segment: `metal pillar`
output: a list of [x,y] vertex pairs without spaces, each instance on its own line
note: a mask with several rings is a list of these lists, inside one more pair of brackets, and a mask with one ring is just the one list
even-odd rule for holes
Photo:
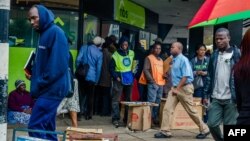
[[1,0],[0,3],[0,20],[1,18],[0,25],[0,63],[1,61],[0,66],[0,134],[1,140],[7,140],[7,95],[8,97],[7,91],[8,71],[9,53],[8,34],[9,17],[10,5],[10,0]]
[[189,49],[188,47],[189,57],[191,58],[195,56],[195,48],[198,44],[202,44],[203,42],[204,31],[204,27],[199,27],[195,28],[191,28],[189,31]]
[[84,4],[85,0],[79,0],[79,6],[78,15],[79,19],[78,20],[78,28],[77,43],[77,49],[79,50],[83,43],[83,37],[84,31],[83,33],[84,29],[83,30],[84,26]]

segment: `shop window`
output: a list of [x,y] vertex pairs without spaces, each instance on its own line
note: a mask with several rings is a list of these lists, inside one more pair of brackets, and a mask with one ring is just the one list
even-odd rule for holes
[[[29,9],[21,7],[17,8],[11,9],[10,15],[9,32],[9,41],[10,47],[36,47],[38,43],[38,34],[32,28],[27,18],[27,14]],[[78,14],[77,12],[69,11],[56,10],[52,10],[55,15],[55,20],[54,22],[60,27],[61,27],[72,42],[71,48],[76,49],[77,33]]]
[[[103,38],[107,37],[111,35],[113,35],[118,39],[119,39],[120,35],[119,36],[120,32],[119,25],[117,24],[103,23],[102,26],[102,36]],[[116,41],[118,42],[118,40]]]
[[84,15],[84,31],[83,40],[84,44],[85,44],[90,41],[92,41],[95,36],[99,35],[99,22],[98,18],[91,15],[85,14]]
[[144,48],[146,50],[149,48],[150,44],[150,33],[145,31],[140,31],[139,38],[141,44]]

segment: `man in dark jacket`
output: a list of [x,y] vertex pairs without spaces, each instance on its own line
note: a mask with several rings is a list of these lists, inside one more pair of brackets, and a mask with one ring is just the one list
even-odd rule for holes
[[[122,94],[122,92],[124,92],[126,101],[130,101],[131,94],[132,90],[133,79],[132,68],[132,64],[134,57],[134,52],[128,48],[128,40],[124,38],[120,38],[123,40],[121,41],[120,42],[120,48],[112,55],[112,59],[110,65],[110,71],[112,78],[113,76],[113,81],[112,100],[112,123],[117,127],[119,126],[120,114],[119,107],[119,103],[120,97]],[[123,120],[126,122],[126,115]],[[125,116],[127,111],[126,109],[125,114]]]
[[[56,127],[56,114],[57,108],[63,98],[67,95],[69,88],[68,79],[67,77],[68,69],[69,49],[67,39],[64,32],[58,26],[54,24],[54,16],[52,12],[45,7],[41,5],[35,5],[29,10],[28,17],[31,24],[34,29],[40,34],[39,42],[37,49],[31,76],[25,76],[31,79],[31,96],[37,99],[35,104],[33,108],[30,120],[28,127],[30,129],[38,129],[43,130],[54,131]],[[30,132],[29,135],[35,137],[51,140],[57,140],[57,136],[55,134],[35,133]]]
[[222,121],[226,125],[232,125],[236,124],[236,120],[238,113],[235,105],[236,100],[233,75],[232,68],[237,63],[240,57],[240,50],[236,47],[230,46],[229,42],[230,38],[229,31],[224,28],[220,28],[216,31],[215,38],[215,42],[218,49],[214,51],[211,56],[210,61],[208,67],[208,74],[206,78],[206,84],[204,88],[204,97],[205,95],[204,103],[207,104],[208,98],[211,98],[211,103],[209,107],[208,117],[208,121],[207,123],[209,127],[211,133],[213,137],[216,141],[223,141],[223,136],[219,127]]

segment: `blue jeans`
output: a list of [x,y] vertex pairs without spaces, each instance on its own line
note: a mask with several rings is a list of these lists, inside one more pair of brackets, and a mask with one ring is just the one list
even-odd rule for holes
[[[146,85],[148,86],[148,91],[147,100],[148,102],[152,102],[155,103],[160,104],[163,93],[163,86],[162,86],[155,84],[150,84]],[[155,121],[158,117],[159,109],[159,106],[154,106],[152,109],[152,117]]]
[[[203,100],[204,99],[203,90],[205,88],[201,87],[203,88],[199,88],[194,91],[194,93],[193,97],[203,98],[201,99]],[[205,114],[203,117],[203,121],[206,123],[207,123],[208,117],[208,111],[206,108],[205,111],[206,109]]]
[[[125,96],[125,100],[128,101],[132,100],[131,99],[132,87],[132,85],[122,85],[121,82],[115,81],[113,81],[112,98],[112,121],[115,121],[120,120],[120,110],[119,106],[120,98],[123,92],[124,92]],[[127,105],[125,109],[125,113],[124,118],[126,118],[122,120],[126,121],[127,119],[127,115],[128,109]]]
[[[55,131],[56,127],[56,116],[57,108],[61,102],[62,100],[49,99],[43,98],[38,98],[32,110],[32,112],[28,126],[29,129],[40,130]],[[49,134],[33,132],[28,133],[31,137],[35,137],[45,139],[56,141],[57,141],[57,135],[55,134]]]

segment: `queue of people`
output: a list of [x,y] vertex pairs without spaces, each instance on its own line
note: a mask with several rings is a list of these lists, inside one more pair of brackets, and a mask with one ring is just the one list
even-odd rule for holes
[[[138,41],[135,51],[131,50],[131,45],[128,36],[124,35],[120,38],[118,44],[114,35],[104,38],[97,36],[86,44],[81,47],[76,60],[76,69],[83,65],[86,73],[84,77],[77,77],[74,81],[75,85],[73,97],[69,98],[65,98],[68,94],[69,85],[68,76],[68,68],[73,66],[72,57],[69,53],[69,45],[64,32],[57,26],[53,23],[54,17],[52,12],[42,5],[35,5],[29,11],[28,16],[32,27],[41,35],[37,49],[31,76],[26,74],[27,79],[31,80],[31,85],[30,94],[25,88],[25,83],[22,79],[15,82],[16,89],[10,93],[8,100],[8,119],[9,123],[14,123],[27,124],[29,129],[36,129],[54,131],[56,126],[56,116],[60,111],[61,107],[65,107],[69,110],[72,122],[72,126],[77,127],[77,120],[81,120],[82,115],[87,120],[91,120],[94,114],[99,114],[102,116],[111,116],[112,124],[117,127],[124,123],[127,123],[127,117],[128,107],[125,108],[125,114],[123,119],[120,118],[120,103],[121,95],[124,95],[126,101],[131,101],[133,84],[138,81],[138,87],[140,96],[139,100],[151,102],[159,104],[162,97],[167,97],[166,104],[163,109],[163,115],[160,131],[153,136],[156,138],[168,138],[172,137],[171,128],[170,126],[173,120],[173,113],[177,104],[180,102],[190,117],[199,128],[200,133],[195,137],[198,139],[204,139],[211,133],[213,137],[216,141],[223,141],[223,135],[219,127],[222,121],[224,125],[249,124],[249,120],[250,114],[249,110],[248,86],[249,76],[248,72],[250,68],[248,61],[250,51],[249,47],[250,41],[250,30],[247,31],[241,43],[241,52],[237,47],[229,45],[230,39],[230,32],[225,28],[220,28],[216,30],[215,37],[215,44],[217,49],[210,55],[206,56],[206,46],[203,44],[197,46],[196,51],[196,56],[189,61],[187,57],[182,54],[183,46],[180,42],[173,42],[170,51],[171,55],[162,57],[162,41],[157,39],[148,52],[142,47]],[[197,112],[193,107],[193,97],[201,97],[203,105],[208,106],[204,119],[198,116]],[[55,135],[29,132],[29,136],[52,140],[57,140]],[[155,106],[152,110],[152,119],[153,123],[158,124],[159,117],[159,108]],[[100,111],[98,107],[102,107]],[[138,59],[135,66],[136,59]]]

